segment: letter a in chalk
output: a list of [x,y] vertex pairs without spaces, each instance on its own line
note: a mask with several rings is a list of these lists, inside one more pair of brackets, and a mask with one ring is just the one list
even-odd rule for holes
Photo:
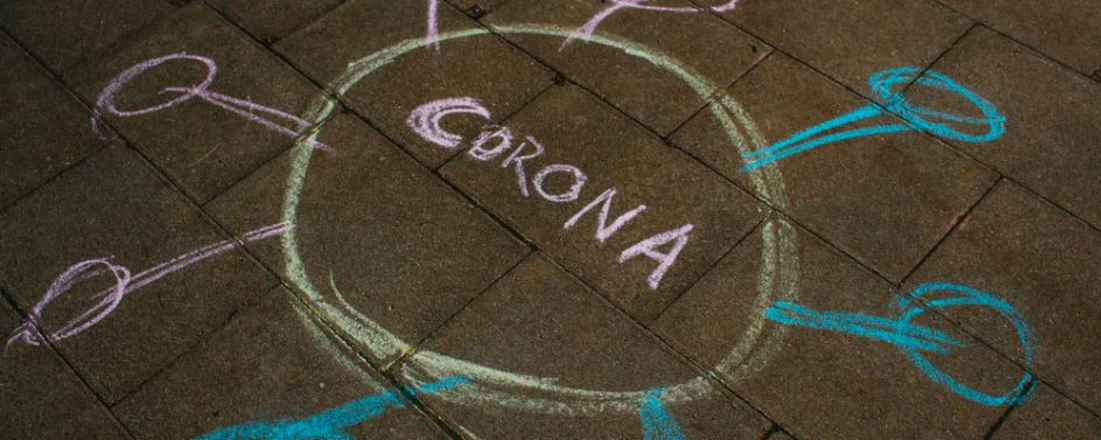
[[599,242],[603,242],[615,233],[623,226],[643,211],[648,208],[644,205],[640,205],[616,218],[609,227],[607,221],[610,212],[612,201],[617,192],[614,188],[610,188],[603,193],[578,212],[564,224],[563,228],[567,230],[572,229],[585,214],[593,209],[599,204],[603,203],[597,221],[597,228],[596,237]]
[[[619,264],[640,255],[644,255],[660,263],[648,278],[648,284],[652,290],[656,290],[665,273],[675,262],[677,257],[688,241],[688,234],[693,228],[693,224],[686,224],[680,228],[655,235],[632,246],[620,253]],[[674,241],[671,249],[666,253],[659,252],[657,248]]]

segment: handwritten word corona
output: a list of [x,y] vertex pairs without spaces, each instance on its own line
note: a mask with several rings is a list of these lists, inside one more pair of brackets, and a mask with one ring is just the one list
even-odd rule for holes
[[[570,203],[579,199],[588,177],[581,169],[569,164],[552,164],[542,167],[529,180],[527,167],[545,152],[545,146],[529,135],[513,150],[513,145],[516,137],[507,126],[488,126],[471,141],[467,155],[477,161],[486,162],[502,157],[500,168],[512,168],[516,176],[518,189],[522,197],[529,197],[532,190],[545,200],[554,203]],[[423,139],[445,149],[456,149],[463,144],[462,136],[444,130],[440,124],[444,117],[456,114],[473,114],[489,120],[492,115],[476,98],[460,97],[429,102],[415,109],[407,120],[407,125]],[[691,223],[654,235],[627,248],[619,254],[618,264],[642,256],[655,260],[658,265],[647,278],[649,288],[657,291],[663,278],[688,242],[689,234],[694,227]],[[586,214],[599,208],[595,238],[602,243],[648,208],[644,205],[639,205],[621,214],[608,224],[612,202],[618,191],[610,187],[582,208],[562,226],[567,230],[574,228]],[[563,174],[573,181],[568,190],[553,194],[545,188],[544,183],[553,174]]]

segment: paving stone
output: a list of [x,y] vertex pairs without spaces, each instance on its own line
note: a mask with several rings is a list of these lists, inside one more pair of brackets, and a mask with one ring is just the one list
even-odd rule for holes
[[791,436],[782,432],[778,431],[773,433],[769,436],[767,440],[795,440]]
[[[801,327],[784,327],[756,312],[758,278],[762,275],[761,240],[745,240],[653,324],[653,328],[664,339],[702,365],[715,367],[715,374],[730,385],[733,390],[798,438],[905,439],[981,438],[1004,411],[1005,407],[988,407],[968,400],[931,380],[895,346],[863,337]],[[798,266],[797,297],[783,299],[817,311],[855,313],[888,318],[899,316],[894,288],[804,231],[796,228],[794,254],[777,264]],[[1024,373],[989,349],[951,326],[947,320],[925,313],[913,322],[941,331],[967,344],[948,355],[928,353],[929,361],[959,381],[993,395],[1012,389]],[[730,367],[721,367],[742,336],[763,319],[763,332],[753,347],[753,360],[744,360]]]
[[1101,69],[1101,10],[1096,3],[1088,0],[1062,1],[1056,4],[1039,0],[1023,0],[1008,2],[993,0],[943,0],[945,4],[1001,32],[1075,68],[1087,75]]
[[[932,68],[952,78],[995,105],[1006,120],[1005,135],[989,143],[971,144],[948,140],[967,153],[1079,215],[1096,226],[1101,226],[1101,199],[1095,196],[1101,189],[1101,173],[1097,165],[1101,160],[1101,87],[988,30],[980,28],[969,35]],[[906,98],[920,106],[961,115],[979,115],[976,107],[967,101],[927,88],[908,90]]]
[[341,0],[248,0],[244,1],[236,0],[211,0],[207,2],[214,8],[220,11],[233,21],[241,26],[258,39],[266,42],[278,40],[289,35],[297,29],[320,17],[326,12],[341,4]]
[[[353,307],[410,345],[418,342],[529,253],[526,247],[392,144],[353,116],[342,115],[324,126],[319,140],[338,150],[333,155],[318,153],[311,160],[299,201],[296,227],[298,248],[308,276],[323,291],[330,302],[334,301],[331,286]],[[281,222],[286,184],[291,172],[291,153],[266,166],[208,206],[213,215],[235,232],[243,232],[257,222]],[[284,249],[279,241],[256,242],[255,251],[268,266],[287,275]],[[400,353],[396,352],[378,356],[380,364],[392,362]]]
[[[21,345],[12,345],[4,352],[3,368],[0,372],[0,401],[4,402],[5,417],[0,422],[0,430],[9,438],[60,439],[83,438],[128,438],[126,434],[106,409],[63,361],[48,347],[33,347]],[[4,302],[0,300],[0,329],[14,328],[18,323],[20,317]]]
[[[787,212],[801,223],[893,281],[901,281],[993,183],[997,175],[935,139],[919,132],[904,132],[861,138],[828,144],[774,162],[786,186]],[[830,80],[777,52],[727,91],[751,115],[763,137],[773,143],[869,104]],[[731,146],[721,125],[709,111],[701,112],[674,135],[672,142],[750,189],[748,174],[739,170],[746,163]],[[879,116],[858,124],[859,128],[900,123],[898,118]]]
[[[114,78],[141,62],[173,54],[185,53],[210,58],[219,68],[208,90],[295,115],[301,115],[322,94],[295,71],[257,44],[249,37],[199,2],[194,2],[141,33],[132,44],[83,66],[67,78],[87,102],[93,103]],[[293,144],[290,137],[197,97],[161,111],[122,118],[105,114],[108,121],[139,149],[144,152],[194,199],[202,204]],[[121,111],[136,111],[171,102],[162,96],[166,87],[186,87],[201,83],[208,73],[205,65],[195,60],[175,60],[141,73],[120,89],[113,101]],[[257,109],[251,112],[255,116],[268,117],[283,126],[296,129],[292,123]]]
[[[553,74],[492,34],[441,42],[438,53],[430,47],[416,48],[367,76],[346,91],[335,90],[344,96],[348,104],[424,163],[435,169],[460,150],[438,149],[412,132],[407,122],[413,110],[429,102],[449,98],[474,97],[491,112],[491,122],[479,115],[456,115],[448,118],[444,127],[457,134],[472,137],[488,124],[501,121],[552,83]],[[404,41],[425,38],[425,9],[422,2],[396,7],[388,0],[362,0],[350,2],[276,46],[311,76],[322,83],[333,84],[349,69],[349,64]],[[478,24],[447,5],[439,7],[439,29],[441,33],[479,28]],[[364,23],[372,23],[371,32],[363,33]]]
[[18,46],[4,35],[0,35],[0,62],[5,68],[0,71],[0,134],[5,140],[4,150],[0,157],[0,197],[0,209],[21,196],[106,144],[91,131],[89,114],[79,101],[53,80],[47,71],[39,65]]
[[481,14],[484,14],[493,11],[508,1],[509,0],[448,0],[454,5],[460,9],[470,14],[474,13],[476,11]]
[[[657,340],[590,290],[539,254],[527,259],[435,334],[423,349],[524,377],[522,382],[534,377],[550,378],[550,385],[606,392],[643,392],[681,384],[699,375],[657,344]],[[576,439],[623,439],[643,437],[638,404],[602,395],[570,398],[551,391],[543,391],[521,386],[501,388],[505,394],[494,395],[498,388],[486,382],[484,387],[448,396],[425,396],[423,400],[448,423],[472,438]],[[683,439],[760,439],[770,424],[735,397],[717,390],[712,394],[682,403],[663,405],[683,430]],[[400,371],[411,382],[423,381],[434,369],[424,367],[432,364],[424,352],[414,355]],[[479,386],[481,369],[469,373],[474,386]],[[460,366],[453,373],[462,375],[467,370]],[[485,377],[491,382],[501,377]]]
[[[1101,322],[1096,319],[1101,312],[1097,299],[1097,287],[1101,282],[1101,233],[1014,184],[1004,182],[994,189],[913,275],[912,280],[953,282],[969,286],[1000,298],[1023,314],[1034,333],[1034,367],[1040,378],[1096,410],[1101,408],[1101,377],[1096,373],[1101,357],[1098,351],[1086,348],[1101,330]],[[1003,353],[1023,363],[1024,357],[1016,333],[1006,319],[986,308],[957,308],[945,309],[947,315],[995,346]]]
[[991,438],[995,440],[1013,440],[1063,438],[1075,438],[1080,439],[1101,438],[1101,419],[1085,410],[1047,386],[1040,384],[1028,402],[1013,411]]
[[[524,197],[513,163],[506,169],[501,166],[510,154],[533,155],[534,146],[517,147],[487,163],[464,153],[440,169],[446,178],[506,222],[631,315],[648,322],[701,275],[755,225],[763,214],[754,199],[679,151],[665,146],[660,139],[585,91],[572,85],[554,88],[531,103],[506,124],[520,143],[523,136],[531,136],[546,149],[542,156],[523,162],[529,195]],[[572,165],[587,177],[574,202],[562,196],[557,203],[540,194],[534,179],[552,164]],[[620,262],[628,249],[659,234],[683,229],[691,224],[686,243],[661,277],[659,258],[640,254]],[[574,182],[567,171],[548,176],[542,190],[553,197],[569,193]],[[598,239],[600,208],[585,209],[610,189],[615,189],[605,226],[611,228],[603,242]],[[659,240],[653,251],[669,255],[677,248],[676,240]],[[612,225],[627,212],[634,212],[640,204],[647,207],[616,230]],[[581,212],[585,213],[568,228],[564,226]]]
[[[560,50],[566,38],[521,34],[512,34],[504,36],[565,74],[569,78],[591,89],[637,120],[664,136],[670,133],[705,104],[705,100],[684,81],[636,56],[627,56],[626,49],[576,41],[564,50]],[[652,11],[620,10],[604,21],[596,32],[617,36],[651,48],[657,53],[667,54],[719,87],[726,87],[772,50],[767,45],[710,14],[678,14]],[[532,23],[548,24],[571,30],[581,27],[602,11],[608,9],[608,3],[588,0],[567,0],[551,2],[539,0],[512,0],[483,19],[494,27]],[[685,0],[663,1],[661,6],[678,7],[693,7]]]
[[39,57],[56,73],[66,72],[77,63],[109,47],[153,22],[158,18],[171,12],[174,8],[170,2],[161,0],[134,2],[122,0],[47,2],[32,0],[13,0],[0,2],[0,24]]
[[[266,293],[259,303],[236,316],[228,326],[153,380],[139,392],[114,408],[139,439],[192,438],[242,424],[262,422],[273,423],[297,421],[366,397],[393,392],[376,373],[337,338],[314,323],[308,312],[295,305],[290,293],[280,287]],[[387,406],[383,414],[355,423],[340,431],[359,438],[406,439],[447,438],[415,409]],[[358,421],[357,413],[349,410],[351,422]],[[274,438],[271,434],[247,438]],[[221,439],[246,438],[222,435]],[[330,416],[328,420],[346,420]]]
[[[102,258],[129,269],[133,287],[151,276],[141,273],[177,257],[228,239],[214,228],[191,204],[164,182],[134,152],[123,147],[120,142],[101,151],[0,215],[0,284],[26,311],[38,304],[53,282],[72,266],[87,260]],[[59,349],[96,391],[110,403],[118,400],[219,326],[254,295],[264,291],[276,282],[239,251],[229,251],[153,282],[124,296],[116,308],[95,325],[57,344]],[[97,303],[92,294],[112,286],[102,267],[92,266],[100,276],[74,286],[42,309],[40,325],[51,332],[82,315]]]
[[972,26],[969,19],[931,0],[910,1],[906,0],[873,1],[851,0],[823,2],[800,0],[744,0],[739,2],[736,9],[723,15],[748,31],[812,66],[867,97],[874,97],[868,86],[868,78],[877,72],[900,67],[927,67]]

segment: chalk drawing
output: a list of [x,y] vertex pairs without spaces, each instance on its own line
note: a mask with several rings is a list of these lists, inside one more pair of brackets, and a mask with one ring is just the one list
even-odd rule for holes
[[[448,150],[457,148],[465,143],[461,136],[448,132],[440,127],[442,118],[451,114],[475,114],[491,120],[490,112],[477,99],[469,97],[441,99],[424,104],[416,108],[407,119],[407,125],[424,140]],[[647,278],[647,284],[651,290],[657,290],[664,276],[673,265],[689,238],[688,234],[694,227],[689,223],[676,230],[657,234],[636,244],[623,252],[617,262],[621,264],[638,256],[645,256],[659,263]],[[588,179],[586,174],[576,166],[565,164],[550,164],[540,169],[533,177],[531,183],[537,194],[547,201],[555,203],[569,203],[578,200]],[[470,144],[467,154],[478,161],[488,161],[501,155],[512,147],[514,136],[512,130],[507,127],[492,125],[486,127]],[[524,142],[504,160],[500,167],[507,168],[512,165],[518,179],[518,188],[522,197],[529,197],[526,162],[533,161],[545,152],[545,147],[531,136],[526,136]],[[597,235],[598,241],[602,242],[619,230],[623,225],[644,210],[645,206],[635,209],[616,220],[612,227],[605,227],[611,198],[615,193],[614,189],[609,189],[565,223],[562,229],[569,230],[584,213],[603,201],[604,206],[600,214]],[[560,194],[550,194],[544,187],[545,179],[555,173],[568,173],[573,180],[568,190]],[[657,248],[671,242],[674,246],[667,252],[659,252]],[[521,154],[528,145],[534,146],[534,152],[525,155]],[[492,140],[498,140],[493,148],[486,147]]]
[[[438,398],[464,405],[506,408],[548,414],[587,416],[604,413],[637,413],[649,390],[625,391],[592,390],[563,385],[558,378],[532,376],[493,368],[427,350],[418,350],[345,301],[334,277],[330,275],[326,288],[318,287],[306,268],[296,228],[283,236],[286,272],[294,286],[314,308],[320,317],[342,333],[350,336],[363,346],[368,356],[384,362],[409,353],[402,370],[408,379],[417,383],[428,383],[452,376],[477,377],[477,381]],[[749,324],[730,352],[711,370],[725,381],[736,382],[759,371],[779,348],[787,326],[765,326],[765,313],[775,300],[797,301],[798,267],[794,228],[782,220],[769,218],[759,229],[761,244],[760,276],[755,287],[757,295],[748,313]],[[678,61],[651,48],[614,36],[594,33],[589,41],[640,59],[681,79],[697,93],[720,124],[738,155],[768,144],[740,105],[722,92],[722,88]],[[349,69],[330,84],[330,88],[340,97],[362,79],[407,54],[433,44],[491,34],[489,29],[477,28],[439,34],[435,39],[423,38],[404,41],[349,64]],[[284,220],[293,221],[299,218],[299,198],[307,177],[313,149],[301,148],[295,152],[284,200]],[[661,396],[662,405],[671,405],[719,395],[708,378],[698,377],[665,388]],[[781,208],[787,204],[780,172],[771,167],[748,175],[747,180],[756,192]],[[566,39],[573,33],[573,29],[543,25],[492,25],[492,33],[533,35]],[[526,139],[504,162],[504,168],[516,167],[515,161],[526,153],[543,150],[534,139]],[[307,113],[306,119],[318,125],[329,118],[333,110],[320,99]]]
[[[91,259],[71,266],[53,281],[42,298],[30,311],[27,318],[12,333],[7,340],[6,348],[18,340],[34,347],[43,343],[48,339],[57,343],[83,332],[99,323],[114,311],[126,295],[186,267],[248,243],[262,240],[284,234],[292,229],[291,223],[283,222],[249,232],[237,238],[215,243],[157,265],[132,276],[128,268],[111,263],[108,258]],[[46,306],[72,289],[75,284],[107,273],[115,278],[115,285],[94,295],[99,301],[81,314],[63,325],[44,334],[40,321]]]
[[613,221],[611,225],[607,225],[607,220],[610,213],[612,202],[614,197],[617,193],[615,188],[609,188],[590,203],[579,211],[563,225],[563,229],[569,230],[573,228],[586,213],[593,209],[598,205],[601,205],[601,209],[598,215],[597,224],[597,230],[595,236],[598,242],[603,242],[639,214],[647,209],[646,205],[640,205],[629,211],[622,214]]
[[411,113],[406,122],[414,131],[424,139],[446,149],[454,149],[460,146],[462,141],[462,136],[447,131],[441,127],[441,121],[444,117],[454,114],[473,114],[489,120],[491,116],[490,112],[475,98],[464,97],[433,101],[420,106]]
[[[394,392],[384,392],[353,401],[339,407],[327,410],[302,419],[251,422],[222,429],[194,438],[195,440],[353,440],[352,436],[344,432],[344,430],[384,414],[391,409],[400,409],[406,405]],[[440,393],[469,383],[468,379],[461,377],[454,377],[416,387],[404,387],[404,392],[410,395]]]
[[647,393],[641,400],[639,411],[639,415],[643,428],[643,440],[684,440],[685,436],[680,426],[664,406],[661,401],[662,389],[655,389]]
[[[310,127],[310,123],[294,115],[269,107],[210,91],[209,87],[213,84],[218,68],[215,62],[210,58],[181,52],[147,60],[128,68],[113,79],[99,95],[91,119],[93,130],[100,134],[99,122],[104,113],[119,117],[131,117],[145,115],[161,111],[184,103],[196,98],[231,112],[248,120],[259,124],[270,130],[296,139]],[[185,87],[166,87],[158,93],[179,95],[166,102],[142,109],[134,110],[119,110],[114,101],[116,96],[125,85],[144,72],[168,62],[179,60],[190,60],[203,64],[207,70],[206,76],[200,83]],[[302,145],[332,151],[330,147],[320,142],[312,141]],[[333,105],[331,101],[327,101],[328,107]],[[278,122],[267,117],[283,120]],[[289,122],[293,127],[285,126]]]
[[649,0],[611,0],[606,8],[595,15],[586,23],[569,35],[559,48],[560,52],[564,50],[577,40],[589,42],[593,34],[602,23],[620,10],[629,9],[682,14],[696,14],[712,12],[722,13],[731,11],[735,9],[739,0],[731,0],[724,4],[706,8],[700,7],[674,7],[656,6],[643,4]]
[[[675,261],[687,243],[688,239],[688,233],[692,231],[694,227],[691,223],[679,228],[658,234],[640,242],[623,251],[619,258],[620,264],[641,255],[644,255],[659,262],[659,266],[648,277],[648,283],[651,289],[657,289],[662,278]],[[657,248],[664,246],[672,242],[672,247],[666,252],[661,251]]]
[[426,22],[427,22],[426,39],[430,46],[431,46],[439,53],[440,49],[439,36],[438,13],[439,7],[439,0],[428,0],[428,8]]
[[[795,134],[764,149],[743,154],[746,163],[740,170],[746,172],[808,150],[832,143],[870,136],[915,130],[930,133],[940,137],[973,143],[986,142],[999,138],[1005,131],[1005,119],[992,104],[949,78],[935,71],[928,71],[923,74],[919,68],[905,67],[876,73],[869,78],[869,84],[872,91],[886,102],[883,107],[873,104],[866,105],[846,114],[814,126]],[[916,78],[915,84],[958,94],[976,106],[984,117],[975,118],[945,113],[917,106],[911,103],[900,94],[892,92],[893,86],[906,84]],[[825,133],[885,114],[885,112],[898,117],[903,121],[868,127]],[[981,126],[987,131],[981,134],[970,134],[961,132],[944,123],[948,122]],[[941,121],[933,122],[925,117]]]
[[925,353],[950,354],[954,348],[964,347],[964,343],[953,339],[938,330],[912,323],[914,319],[927,311],[915,300],[940,292],[948,292],[952,296],[929,300],[925,303],[931,308],[970,306],[989,307],[1005,317],[1014,327],[1023,351],[1026,368],[1031,367],[1033,359],[1032,337],[1024,316],[1012,306],[1002,300],[964,285],[949,283],[928,283],[917,287],[907,295],[899,295],[898,304],[901,311],[897,319],[886,318],[853,313],[831,312],[820,312],[789,302],[777,302],[766,314],[768,319],[781,324],[855,335],[892,344],[905,353],[922,372],[936,383],[967,399],[987,406],[1016,405],[1022,402],[1031,391],[1032,375],[1027,372],[1012,389],[1001,395],[992,395],[979,391],[960,382],[941,370],[928,360]]

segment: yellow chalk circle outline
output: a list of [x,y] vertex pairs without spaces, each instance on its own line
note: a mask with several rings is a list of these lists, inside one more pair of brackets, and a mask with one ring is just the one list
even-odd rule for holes
[[[471,384],[434,397],[464,404],[486,405],[561,415],[588,415],[607,412],[637,412],[639,403],[649,390],[627,391],[591,390],[558,385],[555,378],[539,377],[504,371],[429,351],[418,351],[354,308],[343,299],[330,273],[328,283],[332,293],[328,297],[311,281],[300,254],[297,235],[299,227],[281,236],[287,274],[324,322],[364,345],[376,360],[412,353],[403,369],[404,375],[414,382],[421,384],[456,376],[472,378]],[[786,221],[769,217],[759,228],[762,243],[760,276],[747,330],[732,351],[710,370],[729,383],[736,382],[760,370],[775,351],[786,331],[786,326],[770,326],[768,335],[764,336],[766,310],[776,301],[796,302],[798,265],[794,230]],[[736,158],[769,145],[740,106],[720,88],[689,67],[658,51],[615,35],[597,33],[587,43],[603,45],[644,60],[681,78],[705,101],[736,149]],[[348,68],[331,86],[339,97],[369,74],[414,50],[440,42],[490,34],[490,29],[477,28],[440,34],[434,39],[410,39],[349,64]],[[305,118],[316,128],[297,143],[284,200],[283,221],[297,223],[299,198],[314,149],[310,148],[325,120],[332,116],[334,106],[330,99],[322,97],[313,103]],[[775,206],[781,208],[786,205],[785,190],[779,170],[774,166],[765,166],[746,174],[751,186]],[[662,402],[669,405],[711,396],[717,392],[712,382],[702,376],[664,388]],[[493,27],[492,32],[503,34],[526,34],[568,38],[574,29],[548,25],[505,25]]]

